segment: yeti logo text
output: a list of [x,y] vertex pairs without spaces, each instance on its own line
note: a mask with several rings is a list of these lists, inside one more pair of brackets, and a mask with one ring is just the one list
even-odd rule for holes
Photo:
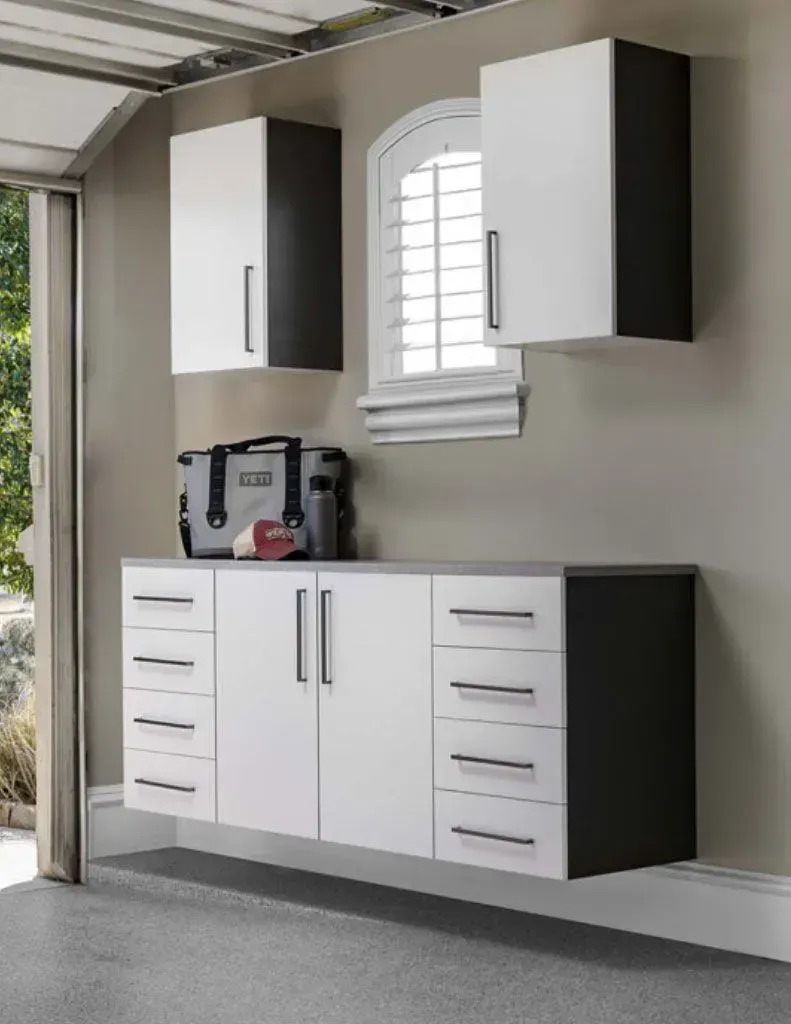
[[259,472],[241,472],[239,478],[239,485],[242,487],[268,487],[272,486],[272,473],[268,471],[261,471]]

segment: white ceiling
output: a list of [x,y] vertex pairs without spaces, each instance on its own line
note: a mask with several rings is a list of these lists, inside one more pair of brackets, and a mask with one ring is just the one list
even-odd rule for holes
[[[102,124],[119,126],[122,118],[110,116],[115,109],[134,110],[127,98],[132,87],[152,94],[174,82],[175,70],[185,59],[227,50],[263,62],[290,56],[291,41],[305,49],[304,34],[320,29],[325,21],[390,6],[388,26],[406,25],[423,18],[429,23],[439,0],[411,0],[376,5],[360,0],[0,0],[0,180],[24,172],[61,176],[81,171],[85,160],[71,167],[80,150]],[[451,6],[471,8],[499,0],[448,0]],[[422,15],[393,10],[402,7],[420,9],[421,5],[432,13]],[[333,43],[341,36],[336,32],[323,35]]]

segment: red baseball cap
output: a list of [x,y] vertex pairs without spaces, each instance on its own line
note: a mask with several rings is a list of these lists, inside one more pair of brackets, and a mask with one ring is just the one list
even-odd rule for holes
[[239,534],[233,544],[234,557],[238,559],[253,558],[271,561],[289,559],[307,559],[309,555],[296,546],[293,532],[282,523],[268,520],[257,520]]

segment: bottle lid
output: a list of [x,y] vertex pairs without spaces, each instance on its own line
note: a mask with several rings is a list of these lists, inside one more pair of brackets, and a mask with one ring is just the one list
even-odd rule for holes
[[315,475],[310,477],[310,491],[315,492],[324,492],[332,490],[332,478],[326,475]]

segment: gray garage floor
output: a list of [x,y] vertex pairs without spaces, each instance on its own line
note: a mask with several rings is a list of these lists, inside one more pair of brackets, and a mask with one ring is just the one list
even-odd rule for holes
[[[176,851],[120,859],[101,864],[88,888],[58,886],[0,896],[0,968],[3,977],[2,1020],[14,1024],[313,1024],[636,1024],[704,1024],[786,1024],[791,1018],[791,968],[775,963],[594,928],[482,908]],[[171,881],[173,874],[193,879],[188,884]]]

